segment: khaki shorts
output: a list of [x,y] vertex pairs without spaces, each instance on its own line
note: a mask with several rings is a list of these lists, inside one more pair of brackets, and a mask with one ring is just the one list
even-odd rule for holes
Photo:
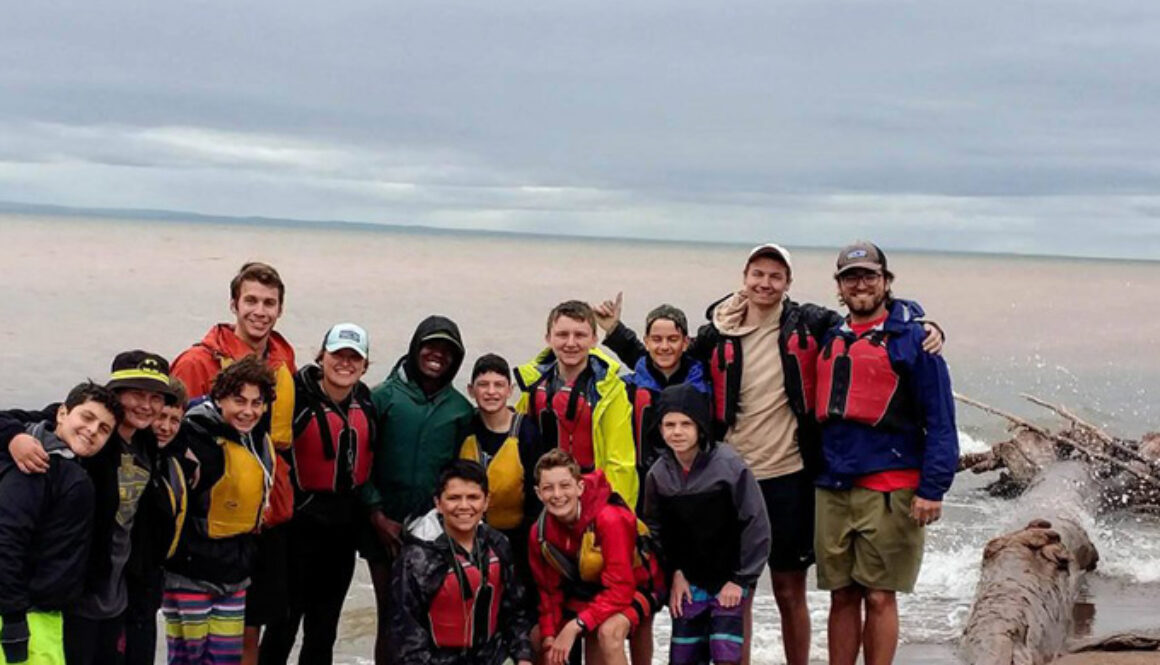
[[909,592],[913,590],[921,566],[925,531],[909,516],[915,491],[906,489],[888,493],[856,487],[849,490],[816,489],[816,547],[818,588],[825,590],[837,590],[855,583],[870,589]]

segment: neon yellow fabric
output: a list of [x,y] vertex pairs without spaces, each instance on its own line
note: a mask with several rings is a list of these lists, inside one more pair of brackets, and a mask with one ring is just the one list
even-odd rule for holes
[[[50,612],[32,611],[27,613],[26,618],[28,625],[30,638],[29,643],[29,659],[22,665],[65,665],[63,644],[62,617],[60,612]],[[0,665],[8,665],[2,650],[0,650]]]
[[[593,408],[593,448],[595,467],[602,470],[614,491],[622,497],[631,509],[637,505],[639,479],[636,470],[636,451],[632,428],[632,409],[624,382],[619,376],[620,364],[599,349],[589,349],[589,362],[598,366],[596,388],[598,399]],[[551,365],[544,365],[552,353],[550,349],[545,349],[535,359],[517,369],[519,384],[524,389],[516,408],[520,414],[528,414],[529,396],[526,387],[536,382],[547,367],[555,368],[554,359]]]

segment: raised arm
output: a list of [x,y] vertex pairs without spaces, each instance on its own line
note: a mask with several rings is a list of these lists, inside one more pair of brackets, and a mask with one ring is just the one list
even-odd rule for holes
[[623,292],[618,292],[615,300],[607,300],[593,307],[599,325],[605,334],[604,345],[614,352],[623,363],[630,369],[636,364],[639,359],[647,354],[644,344],[639,339],[633,330],[624,324],[621,319],[623,299]]

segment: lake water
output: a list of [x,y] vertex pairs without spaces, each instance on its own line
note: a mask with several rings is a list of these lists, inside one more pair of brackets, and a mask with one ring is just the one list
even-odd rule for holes
[[[545,313],[556,303],[571,297],[593,301],[625,291],[624,320],[638,327],[650,307],[665,301],[686,309],[692,326],[704,319],[704,306],[739,285],[747,247],[378,230],[0,216],[1,275],[4,294],[0,299],[0,405],[43,406],[84,377],[102,380],[116,351],[140,347],[171,357],[199,339],[212,322],[230,320],[227,284],[242,262],[259,259],[276,265],[287,284],[285,312],[277,327],[295,346],[301,363],[310,360],[329,325],[346,319],[363,325],[371,334],[372,362],[367,383],[377,384],[403,352],[419,319],[436,312],[458,321],[467,346],[467,365],[480,354],[496,351],[515,363],[525,361],[543,345]],[[1160,426],[1155,388],[1160,382],[1160,315],[1160,263],[889,252],[897,296],[918,300],[948,333],[947,356],[957,391],[1050,425],[1051,415],[1019,398],[1022,391],[1067,404],[1075,413],[1131,439]],[[985,541],[1010,526],[1005,502],[986,497],[980,489],[993,477],[960,477],[946,500],[946,518],[929,531],[925,562],[915,594],[901,598],[902,663],[955,663],[951,646],[966,619]],[[1160,530],[1154,522],[1112,514],[1097,519],[1092,532],[1101,553],[1100,571],[1088,576],[1086,593],[1091,604],[1080,629],[1098,634],[1130,627],[1160,627]],[[344,615],[337,663],[368,662],[374,617],[368,577],[360,568]],[[795,299],[834,305],[833,250],[793,250]],[[755,663],[783,663],[774,601],[764,581],[756,600]],[[960,405],[958,417],[963,449],[979,448],[1002,437],[1004,422]],[[810,592],[815,658],[824,661],[827,593]],[[657,663],[666,662],[667,619],[657,619]]]

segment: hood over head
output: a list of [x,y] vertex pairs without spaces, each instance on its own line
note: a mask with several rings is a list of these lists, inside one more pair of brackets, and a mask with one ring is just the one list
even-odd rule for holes
[[[199,344],[211,351],[216,356],[234,359],[240,359],[255,352],[249,346],[238,337],[233,324],[221,323],[209,329]],[[293,367],[294,356],[293,347],[276,331],[271,331],[268,338],[266,356],[268,361],[282,361]]]
[[411,541],[427,545],[432,545],[446,534],[445,533],[439,513],[433,508],[424,515],[406,524],[405,536]]
[[424,342],[434,340],[444,340],[450,343],[453,349],[451,365],[439,380],[439,388],[444,387],[452,381],[459,370],[464,358],[465,352],[460,332],[456,324],[446,316],[432,315],[423,320],[417,327],[410,343],[408,353],[404,360],[404,367],[407,377],[413,381],[420,375],[418,364],[419,350]]
[[[710,305],[706,312],[707,317],[721,333],[733,336],[744,336],[754,331],[761,325],[762,321],[747,320],[748,306],[748,296],[741,290],[725,297]],[[780,318],[784,302],[789,298],[787,293],[771,316]]]
[[707,449],[713,446],[711,422],[712,421],[710,397],[690,383],[683,383],[665,388],[658,398],[653,426],[650,435],[653,445],[659,450],[667,450],[661,431],[661,422],[667,413],[681,413],[691,418],[697,425],[699,432],[699,445],[701,449]]
[[573,527],[573,531],[578,532],[583,531],[596,517],[599,511],[608,501],[613,491],[602,470],[598,470],[583,475],[584,491],[580,498],[581,507],[580,518]]

